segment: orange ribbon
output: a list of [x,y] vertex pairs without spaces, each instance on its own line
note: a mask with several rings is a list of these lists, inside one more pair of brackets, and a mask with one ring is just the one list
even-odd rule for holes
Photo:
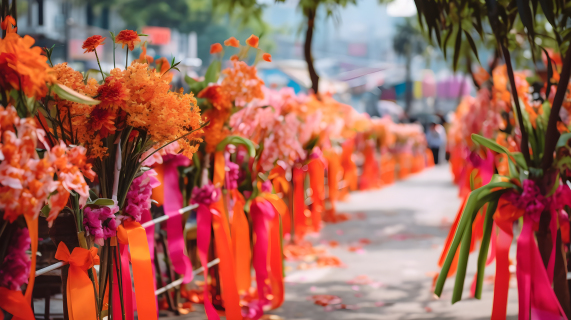
[[357,168],[352,158],[354,150],[354,139],[349,139],[343,143],[342,147],[343,151],[342,150],[341,160],[344,171],[344,180],[346,184],[343,190],[341,198],[347,197],[349,191],[357,190],[358,186],[358,181]]
[[[295,237],[303,237],[309,228],[311,224],[311,220],[308,219],[310,213],[307,209],[305,203],[305,173],[302,167],[293,167],[293,198],[294,222],[293,220]],[[306,211],[309,213],[306,216]]]
[[[283,193],[284,197],[289,197],[290,193],[291,186],[290,182],[286,178],[286,173],[284,169],[280,166],[276,166],[270,173],[269,180],[271,178],[274,189],[276,193]],[[291,226],[292,228],[291,219],[292,219],[290,213],[286,211],[286,214],[282,215],[281,220],[282,218],[282,230],[283,234],[291,234]]]
[[25,297],[29,304],[33,303],[32,302],[32,294],[35,280],[36,264],[36,260],[38,245],[38,219],[25,213],[24,217],[26,221],[28,228],[30,238],[31,242],[31,257],[30,274],[26,290]]
[[74,248],[72,253],[70,254],[69,250],[63,241],[59,243],[55,258],[69,264],[69,269],[67,283],[67,304],[69,317],[73,320],[80,320],[97,319],[97,313],[95,305],[95,300],[93,284],[88,275],[87,270],[93,267],[93,265],[99,264],[99,257],[97,254],[97,249],[94,247],[89,250],[79,247]]
[[233,248],[227,219],[223,211],[223,205],[222,200],[220,200],[211,206],[212,218],[212,224],[214,232],[216,252],[220,260],[219,265],[219,269],[222,291],[222,298],[224,302],[226,313],[226,318],[230,320],[238,320],[242,319],[239,294],[236,279],[236,272],[233,251],[229,248]]
[[381,155],[381,165],[380,169],[381,173],[381,178],[382,182],[384,185],[388,185],[394,183],[395,179],[395,166],[396,162],[393,156],[392,156],[387,152],[385,152],[385,153]]
[[364,158],[363,171],[361,177],[360,190],[367,190],[376,188],[380,187],[379,178],[379,170],[378,165],[375,158],[375,147],[368,141],[363,152]]
[[4,320],[4,315],[1,310],[4,310],[10,314],[13,315],[12,320],[34,320],[35,318],[34,314],[31,308],[31,305],[24,296],[21,291],[10,290],[4,287],[0,287],[0,316],[0,320]]
[[160,184],[152,189],[152,199],[156,201],[157,201],[157,206],[162,206],[164,202],[164,165],[162,164],[160,165],[154,165],[153,170],[157,173],[156,177],[160,182]]
[[330,204],[330,208],[326,210],[324,220],[328,222],[334,222],[336,212],[335,208],[335,204],[338,199],[339,193],[339,185],[338,185],[342,171],[341,163],[339,155],[332,149],[324,154],[327,161],[327,168],[328,190],[328,196]]
[[213,185],[216,187],[222,187],[224,183],[226,170],[225,172],[225,164],[224,151],[217,151],[214,155],[214,160],[213,181]]
[[245,294],[249,290],[251,283],[251,259],[252,255],[251,250],[249,229],[250,231],[249,223],[244,211],[245,200],[241,193],[236,189],[230,191],[234,202],[232,223],[231,226],[233,241],[233,249],[236,266],[236,280],[239,294]]
[[289,193],[290,185],[286,178],[285,177],[286,174],[285,169],[278,165],[273,169],[272,169],[268,178],[272,181],[272,184],[276,193],[280,193],[280,192],[286,195]]
[[146,232],[139,222],[133,221],[125,221],[117,228],[117,238],[121,244],[129,245],[135,290],[136,294],[136,302],[139,320],[156,320],[158,316],[156,305],[156,298],[154,292],[154,276],[151,261]]
[[318,232],[321,228],[322,216],[324,209],[324,200],[325,196],[324,183],[324,172],[325,168],[323,162],[319,159],[315,159],[310,161],[308,165],[308,172],[310,179],[310,184],[312,191],[311,197],[313,202],[311,206],[311,218],[313,226],[313,231]]

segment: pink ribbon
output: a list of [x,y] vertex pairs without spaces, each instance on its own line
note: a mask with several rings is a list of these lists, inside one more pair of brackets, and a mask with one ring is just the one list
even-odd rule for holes
[[518,319],[523,320],[530,319],[530,310],[533,315],[532,319],[567,319],[551,286],[549,278],[544,266],[537,246],[533,234],[533,223],[532,216],[526,213],[524,216],[524,221],[522,231],[517,242],[517,268],[516,273],[518,281],[519,309],[519,315]]
[[251,320],[257,320],[262,316],[263,312],[263,306],[269,302],[267,295],[271,293],[271,288],[269,284],[268,267],[267,259],[269,238],[268,233],[268,224],[275,215],[275,209],[268,200],[258,198],[251,203],[250,212],[252,218],[253,230],[256,236],[255,239],[253,257],[253,264],[256,274],[256,280],[258,293],[259,305],[258,310],[262,312],[257,312]]
[[[523,191],[521,195],[510,193],[506,195],[515,206],[525,210],[522,231],[517,241],[517,251],[516,255],[517,263],[516,275],[518,280],[519,320],[528,320],[531,313],[541,317],[537,319],[567,319],[551,286],[555,259],[557,226],[557,217],[556,208],[560,208],[560,197],[563,186],[552,196],[547,198],[542,195],[538,186],[531,180],[523,180]],[[552,238],[552,248],[547,270],[544,266],[534,236],[534,225],[539,222],[541,215],[545,209],[549,210],[551,217],[550,227]]]
[[[122,281],[123,303],[125,310],[125,319],[134,319],[134,311],[136,307],[132,285],[129,264],[130,259],[129,256],[128,245],[118,244],[116,249],[119,250],[119,255],[121,266],[122,276],[121,274]],[[118,282],[118,277],[115,266],[115,259],[114,261],[114,266],[113,273],[114,271],[113,292],[113,318],[118,319],[122,319],[122,313],[120,296]],[[150,257],[153,257],[152,253]]]
[[203,273],[204,275],[204,303],[205,311],[209,320],[218,320],[220,319],[213,305],[209,296],[209,290],[207,281],[208,271],[208,251],[210,244],[211,237],[212,215],[211,209],[204,204],[199,204],[197,211],[197,243],[199,258],[204,269]]
[[180,191],[178,166],[188,166],[191,162],[185,155],[167,155],[163,157],[164,179],[163,178],[164,187],[164,201],[163,206],[165,214],[170,217],[166,222],[167,239],[170,256],[173,267],[176,273],[184,276],[183,283],[188,283],[193,280],[192,266],[188,257],[185,253],[185,243],[183,235],[182,215],[178,211],[182,208],[183,202],[182,195]]

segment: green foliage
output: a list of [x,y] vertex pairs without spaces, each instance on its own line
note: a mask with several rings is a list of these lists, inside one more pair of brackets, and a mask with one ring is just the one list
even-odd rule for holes
[[410,19],[405,19],[403,23],[396,26],[396,32],[393,38],[393,48],[395,52],[399,55],[404,56],[408,56],[415,55],[423,53],[425,46],[425,42],[419,30],[415,27]]
[[238,136],[228,136],[222,141],[217,145],[216,150],[219,151],[223,151],[229,143],[237,146],[241,145],[245,147],[247,150],[250,157],[255,157],[256,153],[256,148],[253,142],[249,139]]

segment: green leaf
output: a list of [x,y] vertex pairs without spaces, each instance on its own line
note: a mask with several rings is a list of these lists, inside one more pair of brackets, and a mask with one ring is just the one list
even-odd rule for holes
[[453,62],[453,70],[456,71],[457,69],[458,61],[460,54],[461,44],[462,34],[462,30],[460,26],[458,28],[455,45],[454,51]]
[[51,88],[54,93],[58,95],[62,99],[64,99],[73,102],[89,105],[96,105],[100,103],[100,101],[79,93],[64,85],[60,84],[54,84]]
[[489,245],[493,230],[493,215],[497,208],[498,202],[496,201],[488,202],[488,206],[484,220],[483,231],[483,235],[480,247],[478,258],[478,264],[476,285],[475,296],[477,299],[481,299],[482,286],[483,282],[486,263],[488,256]]
[[41,210],[40,212],[41,216],[45,217],[47,218],[51,209],[49,205],[46,204]]
[[[529,0],[516,0],[519,16],[523,24],[527,29],[527,33],[532,39],[534,36],[534,32],[533,17],[529,4]],[[533,47],[536,43],[530,42]]]
[[92,202],[89,202],[88,205],[103,206],[111,206],[115,204],[115,202],[111,199],[103,198],[99,198]]
[[510,154],[509,153],[508,149],[498,144],[494,141],[492,140],[476,134],[472,134],[471,137],[473,141],[474,142],[479,145],[481,145],[489,149],[498,153],[506,154]]
[[222,141],[217,145],[216,150],[219,151],[223,151],[226,147],[228,144],[239,145],[246,147],[250,157],[255,157],[256,153],[256,148],[253,142],[249,139],[238,136],[228,136]]
[[563,148],[561,147],[566,147],[569,139],[571,139],[571,132],[569,133],[565,133],[560,136],[556,145],[556,149]]
[[557,28],[556,22],[555,21],[555,17],[553,4],[553,0],[539,0],[542,10],[549,23],[551,24],[553,28]]
[[218,81],[220,73],[221,67],[221,62],[217,60],[211,63],[206,72],[204,82],[207,84],[211,83],[215,83]]
[[[478,61],[479,62],[480,62],[478,54],[476,45],[474,41],[468,31],[464,30],[466,36],[468,40],[470,46]],[[468,67],[470,67],[469,65]]]
[[92,190],[90,188],[89,193],[89,197],[91,200],[92,201],[93,201],[99,198],[97,194]]
[[472,139],[476,144],[481,145],[495,152],[505,154],[514,158],[517,164],[523,169],[527,169],[527,164],[526,166],[525,160],[522,153],[517,152],[511,153],[508,149],[498,144],[492,140],[476,134],[472,134]]

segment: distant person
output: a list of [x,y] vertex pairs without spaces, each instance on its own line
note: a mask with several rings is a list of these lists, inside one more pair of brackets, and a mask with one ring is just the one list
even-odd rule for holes
[[446,130],[444,126],[440,124],[435,124],[435,129],[439,134],[441,141],[441,143],[438,156],[439,157],[439,161],[437,162],[444,163],[445,163],[447,159],[447,154],[446,156],[447,151],[446,149],[447,141],[447,137]]
[[432,122],[426,135],[426,138],[428,146],[431,150],[433,155],[435,165],[439,164],[440,155],[439,157],[439,155],[441,147],[443,143],[443,140],[441,134],[437,127],[439,125],[434,122]]

